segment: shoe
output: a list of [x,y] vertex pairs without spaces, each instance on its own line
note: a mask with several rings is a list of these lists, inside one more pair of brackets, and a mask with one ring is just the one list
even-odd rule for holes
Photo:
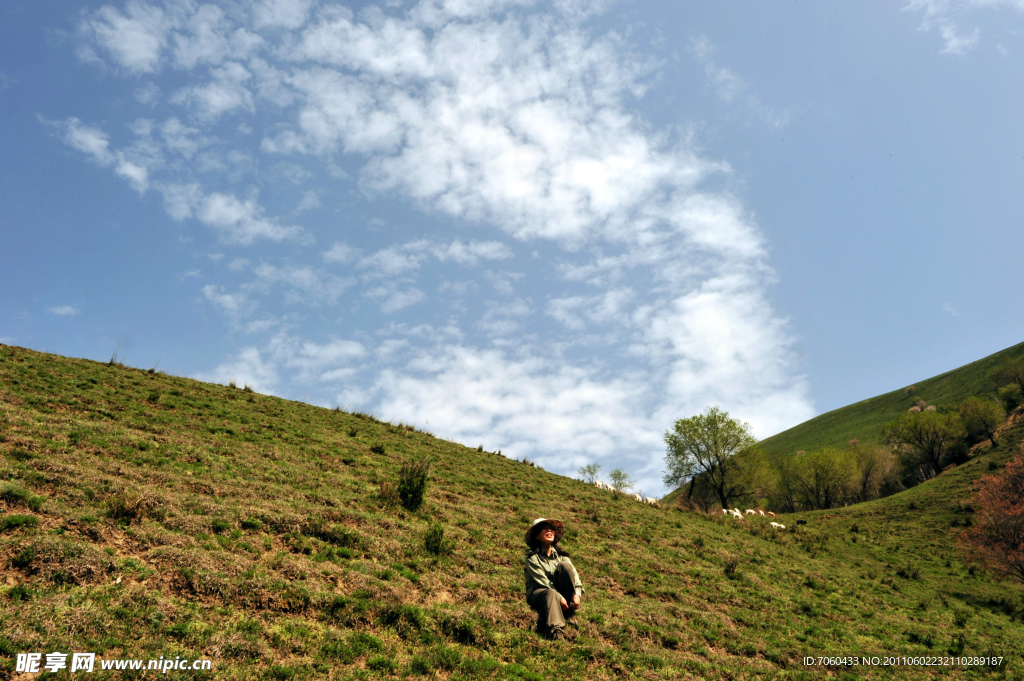
[[559,641],[567,640],[566,639],[565,633],[561,627],[554,627],[551,631],[549,636],[550,640]]

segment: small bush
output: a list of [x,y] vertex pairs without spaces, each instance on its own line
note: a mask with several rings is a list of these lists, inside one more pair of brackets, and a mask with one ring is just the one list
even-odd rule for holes
[[389,507],[397,506],[401,501],[398,490],[398,486],[394,481],[388,480],[384,480],[379,483],[377,497],[384,506]]
[[8,453],[8,455],[18,461],[27,461],[36,458],[36,455],[25,449],[19,448],[15,448]]
[[220,519],[215,519],[212,523],[212,531],[216,534],[221,534],[231,529],[231,523],[227,521]]
[[242,529],[258,531],[258,530],[262,529],[262,522],[257,518],[251,517],[242,521],[241,524]]
[[379,656],[368,659],[366,665],[368,669],[389,674],[393,674],[396,668],[391,659],[383,656]]
[[15,602],[28,601],[32,599],[33,595],[33,591],[23,585],[17,585],[10,589],[7,594],[10,599]]
[[409,511],[415,511],[420,508],[425,497],[430,463],[427,459],[414,462],[406,462],[402,467],[399,474],[398,495],[402,505]]
[[114,570],[114,564],[93,546],[63,539],[45,537],[33,543],[23,547],[19,553],[10,559],[11,566],[39,576],[48,581],[58,584],[80,584],[94,583],[103,579],[104,575]]
[[914,566],[909,565],[897,569],[896,574],[903,578],[916,580],[920,579],[921,574],[920,569]]
[[119,523],[130,524],[139,520],[144,516],[146,509],[146,499],[142,496],[122,493],[114,495],[105,500],[104,504],[107,510],[107,516]]
[[454,541],[444,539],[444,527],[439,523],[433,523],[428,530],[424,538],[424,546],[428,553],[438,556],[447,555],[453,553]]
[[734,554],[726,554],[724,557],[724,574],[731,579],[737,573],[740,562],[740,558]]
[[1011,412],[1024,402],[1024,397],[1019,386],[1015,383],[1010,383],[1002,387],[997,390],[997,397],[1006,412]]
[[371,452],[379,455],[383,455],[386,451],[384,445],[379,442],[371,446],[370,449]]
[[45,501],[44,497],[38,496],[33,494],[29,491],[14,485],[6,484],[0,494],[0,499],[11,505],[22,504],[34,511],[39,511]]
[[0,519],[0,532],[21,527],[37,527],[39,523],[37,516],[25,515],[8,515]]
[[313,519],[304,531],[307,536],[315,537],[338,547],[357,549],[362,545],[363,537],[356,531],[339,524],[329,525],[318,519]]

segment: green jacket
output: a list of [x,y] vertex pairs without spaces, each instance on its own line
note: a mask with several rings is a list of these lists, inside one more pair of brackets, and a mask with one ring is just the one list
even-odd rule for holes
[[[543,548],[531,549],[527,555],[524,567],[526,597],[528,600],[537,588],[555,588],[554,582],[555,572],[562,558],[559,554],[556,547],[552,545],[550,555],[545,555]],[[571,575],[576,595],[585,593],[582,583],[573,565]]]

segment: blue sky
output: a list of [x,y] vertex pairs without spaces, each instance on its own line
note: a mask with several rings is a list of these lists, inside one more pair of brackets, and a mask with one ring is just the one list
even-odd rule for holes
[[1024,2],[1009,0],[930,0],[842,3],[657,3],[503,0],[197,2],[196,0],[60,3],[15,2],[0,5],[0,342],[102,361],[116,353],[129,364],[377,415],[570,474],[586,463],[627,470],[647,494],[661,494],[665,428],[713,403],[749,422],[762,438],[821,413],[928,377],[1023,341],[1024,171]]

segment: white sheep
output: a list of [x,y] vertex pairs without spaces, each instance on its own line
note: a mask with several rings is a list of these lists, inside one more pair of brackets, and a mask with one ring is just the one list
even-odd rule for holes
[[602,481],[600,480],[595,480],[594,485],[600,489],[608,489],[608,485]]
[[649,497],[647,497],[643,500],[648,504],[657,507],[659,506],[657,499]]
[[759,509],[758,510],[758,514],[763,517],[764,515],[765,517],[765,513],[763,510]]
[[772,522],[771,521],[770,526],[776,529],[785,529],[785,525],[776,522]]
[[643,502],[643,496],[642,498],[640,494],[634,494],[634,499],[639,502]]
[[745,514],[748,515],[756,515],[756,511],[752,509],[746,509]]

